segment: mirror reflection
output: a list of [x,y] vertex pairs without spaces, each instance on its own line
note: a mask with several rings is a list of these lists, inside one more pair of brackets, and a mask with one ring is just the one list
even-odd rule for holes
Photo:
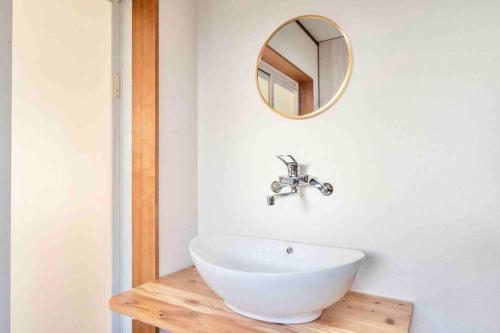
[[302,16],[289,21],[274,32],[262,48],[257,65],[257,85],[261,96],[265,103],[276,112],[286,117],[293,118],[306,118],[325,110],[335,102],[341,94],[346,85],[349,78],[351,67],[351,52],[348,39],[335,22],[323,17],[315,16]]

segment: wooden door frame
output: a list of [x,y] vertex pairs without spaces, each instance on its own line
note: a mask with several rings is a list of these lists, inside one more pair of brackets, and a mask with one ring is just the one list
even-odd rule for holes
[[[158,18],[159,0],[132,0],[132,285],[135,287],[159,277],[158,205],[158,106],[159,102],[158,93],[158,43],[159,39]],[[133,320],[133,333],[153,333],[158,332],[158,328]]]
[[299,95],[299,116],[314,112],[314,104],[313,79],[285,57],[268,45],[267,45],[263,47],[261,54],[261,60],[268,64],[298,83]]

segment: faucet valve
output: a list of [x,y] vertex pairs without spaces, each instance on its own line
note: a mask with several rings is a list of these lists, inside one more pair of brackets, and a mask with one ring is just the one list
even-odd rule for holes
[[[298,186],[304,184],[308,184],[318,189],[323,195],[328,196],[332,194],[333,190],[333,186],[329,183],[322,183],[316,178],[305,175],[299,175],[298,170],[299,166],[296,160],[290,155],[280,155],[275,156],[282,161],[287,166],[288,172],[288,176],[280,176],[278,180],[272,182],[271,187],[272,192],[277,193],[267,197],[267,203],[270,207],[275,204],[275,199],[285,197],[296,195],[298,194]],[[280,193],[284,187],[290,187],[290,192]]]
[[282,184],[278,181],[273,181],[271,185],[271,190],[275,193],[279,193],[284,186],[282,186]]

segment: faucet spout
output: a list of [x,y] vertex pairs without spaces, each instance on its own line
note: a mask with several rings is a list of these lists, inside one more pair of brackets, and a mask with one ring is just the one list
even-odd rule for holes
[[297,188],[293,189],[289,192],[279,193],[267,197],[267,204],[268,206],[272,206],[275,204],[275,200],[278,198],[282,198],[292,196],[294,196],[298,194]]

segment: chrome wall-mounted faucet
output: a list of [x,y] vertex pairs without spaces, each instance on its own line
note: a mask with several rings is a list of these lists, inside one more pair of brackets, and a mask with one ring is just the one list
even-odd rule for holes
[[[275,156],[282,161],[287,166],[288,172],[288,176],[280,176],[278,180],[271,183],[271,189],[275,194],[267,197],[267,203],[269,206],[274,205],[277,198],[280,198],[297,195],[299,186],[308,184],[318,189],[325,196],[331,195],[333,191],[333,186],[329,183],[322,183],[317,178],[299,174],[299,166],[296,160],[290,155],[279,155]],[[290,188],[288,192],[280,193],[283,188],[288,187]]]

